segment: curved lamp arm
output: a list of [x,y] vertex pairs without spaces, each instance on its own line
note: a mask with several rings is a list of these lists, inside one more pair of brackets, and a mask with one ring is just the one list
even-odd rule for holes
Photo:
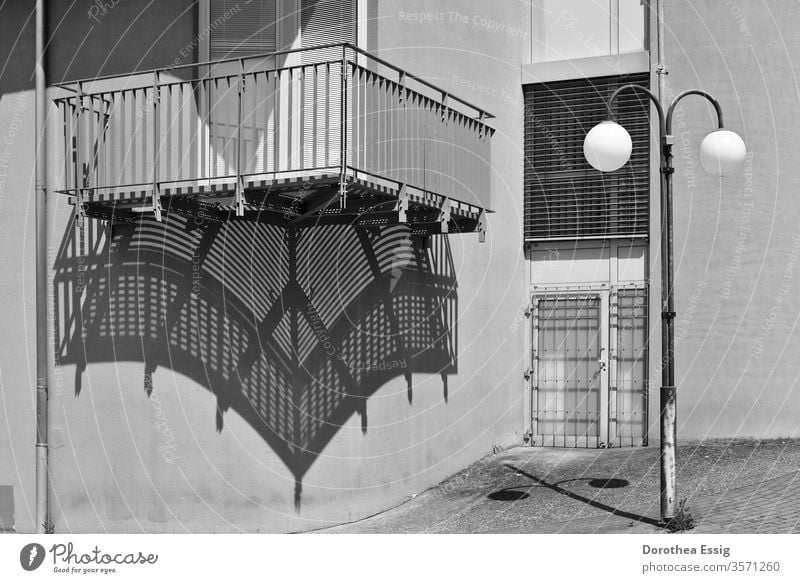
[[667,135],[671,134],[672,124],[672,119],[675,108],[680,100],[689,95],[699,95],[703,97],[713,105],[716,111],[718,123],[718,129],[723,129],[723,116],[720,104],[715,98],[705,91],[696,89],[691,89],[682,92],[675,97],[669,107],[666,116],[666,123],[665,128]]
[[[609,120],[614,121],[614,116],[612,110],[612,104],[620,93],[627,90],[631,90],[646,94],[654,105],[658,114],[660,134],[662,138],[667,135],[668,121],[669,117],[665,118],[663,107],[656,96],[648,89],[642,85],[634,84],[626,84],[618,88],[611,96],[606,103]],[[678,99],[689,93],[688,91],[678,96],[673,103],[673,106]],[[672,105],[669,110],[672,111]]]

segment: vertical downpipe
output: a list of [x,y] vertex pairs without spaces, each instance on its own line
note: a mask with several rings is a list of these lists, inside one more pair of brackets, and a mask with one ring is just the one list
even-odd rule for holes
[[49,480],[48,459],[48,366],[47,307],[46,196],[46,94],[44,50],[45,42],[45,0],[36,0],[35,75],[35,123],[36,137],[35,160],[35,216],[36,302],[36,419],[37,423],[36,440],[36,525],[37,533],[51,532],[48,493]]

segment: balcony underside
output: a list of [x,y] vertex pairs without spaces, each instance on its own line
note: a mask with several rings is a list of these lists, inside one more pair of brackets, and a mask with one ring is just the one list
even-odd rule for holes
[[449,233],[479,233],[481,241],[484,237],[487,211],[473,205],[353,169],[348,172],[344,192],[340,187],[341,180],[336,168],[329,173],[287,173],[283,176],[267,175],[245,177],[242,184],[243,200],[243,214],[236,214],[236,178],[231,177],[184,183],[160,184],[157,200],[153,198],[153,187],[103,188],[59,191],[69,195],[72,205],[80,199],[76,216],[109,221],[113,224],[135,223],[147,215],[168,220],[171,213],[201,221],[222,222],[232,220],[257,221],[287,228],[306,228],[333,224],[367,227],[407,224],[412,235],[424,236]]

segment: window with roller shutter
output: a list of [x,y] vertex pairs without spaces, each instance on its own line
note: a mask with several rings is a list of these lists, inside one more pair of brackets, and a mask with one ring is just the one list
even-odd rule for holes
[[590,167],[583,157],[583,141],[588,129],[607,118],[606,101],[621,84],[634,83],[649,86],[649,73],[636,74],[525,85],[524,90],[525,107],[524,236],[527,241],[645,237],[648,233],[650,180],[649,171],[649,101],[634,92],[624,92],[617,98],[613,110],[617,121],[630,133],[633,143],[632,159],[620,170],[610,173],[602,173]]
[[[277,0],[209,0],[209,44],[211,60],[269,53],[277,50],[278,11]],[[346,42],[357,44],[357,0],[301,0],[300,5],[301,48]],[[318,60],[320,55],[313,55]]]
[[240,0],[211,0],[209,7],[209,55],[211,60],[240,57],[275,52],[277,45],[276,0],[251,0],[247,3]]
[[349,43],[355,45],[357,41],[357,0],[301,0],[301,43],[304,48],[337,43]]
[[[326,160],[328,164],[339,164],[341,152],[341,128],[339,124],[341,103],[341,68],[338,62],[342,57],[342,48],[333,47],[326,49],[302,52],[301,57],[303,64],[311,64],[329,62],[327,66],[314,68],[315,74],[307,80],[316,87],[304,93],[305,109],[309,113],[303,121],[305,135],[320,134],[314,130],[321,127],[326,128],[326,136],[317,135],[318,146],[316,153],[306,150],[304,162],[307,167],[317,167],[317,160]],[[305,48],[342,43],[357,44],[357,0],[300,0],[301,47]],[[320,96],[326,96],[323,103],[314,104],[315,96],[318,101]]]

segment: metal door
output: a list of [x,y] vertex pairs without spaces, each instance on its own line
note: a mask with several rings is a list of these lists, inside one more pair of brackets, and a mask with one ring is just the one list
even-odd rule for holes
[[584,447],[588,448],[646,444],[646,331],[646,290],[621,290],[612,294],[606,291],[535,296],[533,302],[531,398],[532,413],[531,444],[560,447]]
[[606,362],[602,356],[608,352],[603,332],[604,294],[562,295],[536,298],[534,308],[534,340],[533,402],[535,413],[533,428],[534,443],[538,445],[566,447],[597,447],[606,441],[603,435],[603,395],[607,393],[608,379]]

